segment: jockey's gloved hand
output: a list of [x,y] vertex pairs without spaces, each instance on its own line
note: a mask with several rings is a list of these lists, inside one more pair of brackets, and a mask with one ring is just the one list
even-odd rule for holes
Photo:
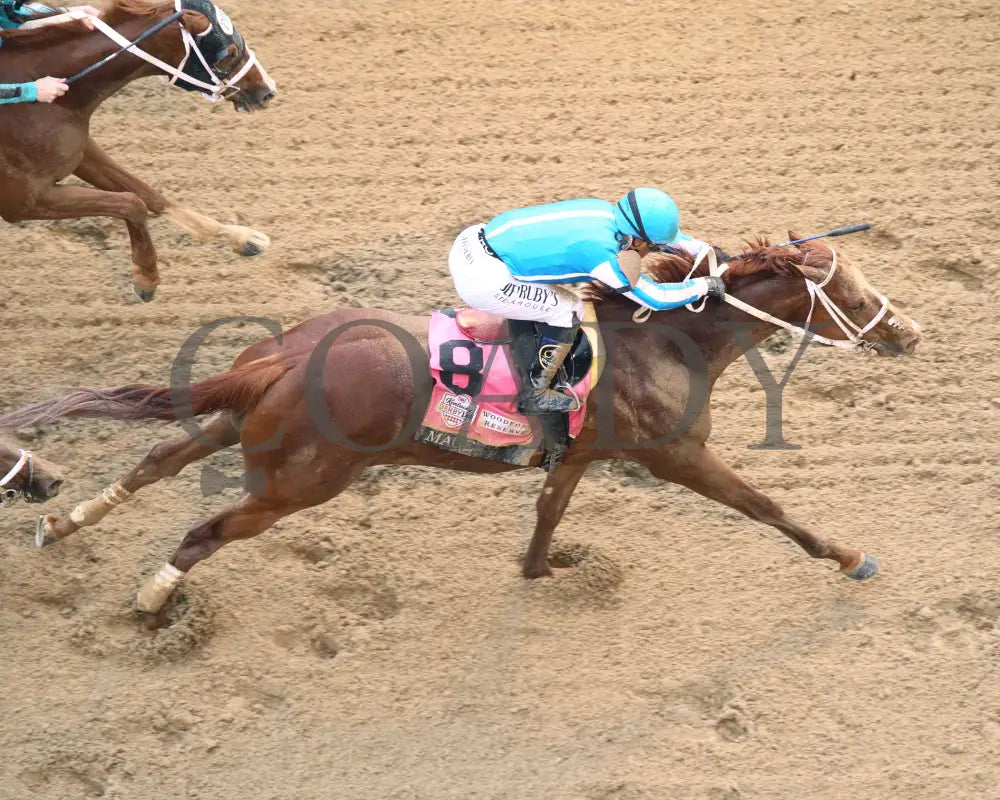
[[723,301],[725,297],[725,286],[722,278],[715,276],[710,276],[703,278],[706,282],[706,294],[711,297],[720,301]]

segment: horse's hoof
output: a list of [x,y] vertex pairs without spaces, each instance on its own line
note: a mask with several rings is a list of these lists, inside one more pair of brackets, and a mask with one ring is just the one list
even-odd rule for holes
[[151,288],[143,288],[133,284],[133,291],[140,300],[145,303],[151,302],[154,298],[155,292],[156,291],[155,287]]
[[166,627],[167,623],[165,617],[160,613],[141,612],[140,628],[146,632],[154,632]]
[[546,561],[541,565],[527,565],[522,568],[522,577],[527,580],[533,580],[541,578],[549,578],[554,576],[553,570]]
[[45,516],[40,516],[37,521],[35,535],[34,539],[36,548],[42,548],[54,544],[57,540],[52,529]]
[[847,578],[857,581],[865,581],[875,576],[879,571],[879,563],[875,557],[867,554],[862,554],[862,559],[859,565],[850,570],[842,570]]
[[269,237],[262,233],[254,232],[250,238],[242,244],[242,248],[237,251],[242,257],[251,257],[259,255],[265,252],[270,247],[270,241]]

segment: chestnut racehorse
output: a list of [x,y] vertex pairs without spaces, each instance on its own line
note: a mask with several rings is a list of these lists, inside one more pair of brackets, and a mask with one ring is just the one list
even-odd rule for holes
[[[82,389],[0,416],[0,428],[43,424],[63,416],[174,420],[219,411],[186,437],[156,445],[138,466],[96,498],[79,504],[69,516],[50,515],[39,520],[38,545],[53,542],[97,521],[132,494],[219,449],[242,443],[248,491],[240,502],[190,529],[171,559],[140,590],[137,603],[143,611],[158,612],[183,574],[227,543],[256,536],[282,517],[332,499],[370,466],[392,464],[425,465],[478,473],[494,473],[519,468],[441,450],[412,438],[432,390],[427,348],[428,318],[369,309],[339,310],[305,321],[278,337],[247,347],[229,371],[182,389],[133,385],[107,389]],[[848,577],[863,581],[878,572],[877,560],[859,550],[824,539],[789,518],[777,504],[737,476],[706,444],[711,428],[709,401],[712,386],[728,365],[790,321],[806,324],[823,344],[890,355],[913,353],[920,338],[918,327],[873,290],[859,270],[844,263],[822,242],[775,248],[762,240],[756,249],[736,257],[725,274],[727,305],[710,304],[701,314],[682,309],[653,313],[642,325],[632,320],[637,307],[621,297],[605,295],[596,308],[600,329],[607,342],[604,374],[589,398],[585,426],[556,470],[548,474],[537,502],[537,522],[522,569],[528,579],[552,574],[546,556],[551,536],[589,463],[616,458],[641,463],[656,477],[682,485],[777,528],[814,557],[834,560]],[[648,255],[645,268],[656,280],[677,281],[693,269],[702,276],[707,268],[682,255]]]
[[0,505],[8,506],[22,498],[29,502],[44,502],[57,496],[63,480],[60,468],[30,451],[14,448],[0,439]]
[[[267,236],[248,228],[224,224],[174,203],[115,163],[89,135],[90,118],[100,104],[136,79],[174,71],[172,82],[184,89],[201,90],[211,100],[228,99],[238,112],[266,108],[277,89],[224,12],[204,0],[177,0],[182,16],[136,46],[162,64],[162,68],[127,51],[72,83],[70,90],[53,104],[19,103],[0,108],[0,216],[10,222],[108,216],[125,221],[131,240],[134,290],[144,302],[152,299],[159,280],[157,257],[147,226],[148,214],[163,214],[203,241],[224,236],[236,252],[246,256],[259,254],[270,244]],[[92,31],[81,20],[3,32],[0,50],[0,72],[8,82],[32,81],[45,75],[69,78],[92,66],[176,12],[174,0],[114,0]],[[59,184],[72,173],[91,187]]]

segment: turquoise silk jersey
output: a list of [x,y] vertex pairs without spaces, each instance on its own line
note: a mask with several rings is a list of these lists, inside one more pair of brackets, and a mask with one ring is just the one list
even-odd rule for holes
[[512,276],[527,283],[572,283],[598,280],[637,303],[655,310],[666,310],[694,302],[702,296],[699,284],[692,280],[668,284],[657,283],[644,276],[632,288],[618,263],[619,245],[613,205],[600,199],[577,199],[508,211],[492,219],[483,230],[488,245],[507,266]]

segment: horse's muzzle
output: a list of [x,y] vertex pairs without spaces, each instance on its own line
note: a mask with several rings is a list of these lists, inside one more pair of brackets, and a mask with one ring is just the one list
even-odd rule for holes
[[875,352],[880,356],[886,356],[891,357],[914,354],[921,339],[921,333],[915,332],[907,336],[892,340],[886,340],[875,342],[874,347]]
[[29,502],[43,502],[53,499],[58,495],[64,479],[60,476],[54,476],[52,477],[38,478],[34,479],[28,487],[25,493],[26,500]]
[[272,99],[276,96],[276,92],[268,88],[260,88],[262,89],[244,90],[238,93],[234,96],[233,101],[236,111],[242,113],[248,113],[253,111],[266,109],[269,105]]

